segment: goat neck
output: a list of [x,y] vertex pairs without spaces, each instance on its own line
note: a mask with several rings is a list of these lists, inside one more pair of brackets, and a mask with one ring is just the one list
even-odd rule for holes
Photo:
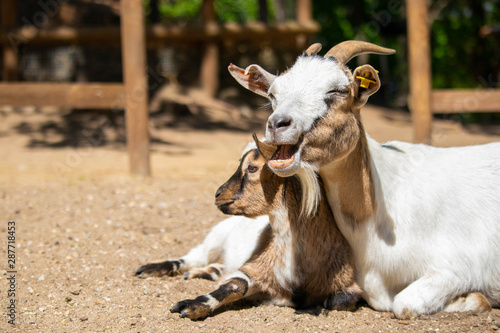
[[362,135],[354,148],[349,154],[342,158],[324,166],[320,170],[320,174],[325,179],[326,185],[327,196],[337,198],[336,203],[339,207],[341,212],[344,217],[349,219],[351,224],[355,225],[366,221],[375,214],[376,208],[375,191],[373,177],[371,171],[370,154],[366,137]]
[[376,207],[375,193],[371,163],[371,158],[366,134],[359,115],[359,108],[350,98],[343,103],[335,105],[335,110],[331,110],[322,118],[318,120],[313,128],[304,136],[303,145],[308,148],[303,151],[302,159],[305,165],[310,164],[319,165],[319,172],[324,182],[328,198],[336,198],[328,201],[335,207],[339,207],[342,215],[348,217],[354,224],[364,222],[374,214]]

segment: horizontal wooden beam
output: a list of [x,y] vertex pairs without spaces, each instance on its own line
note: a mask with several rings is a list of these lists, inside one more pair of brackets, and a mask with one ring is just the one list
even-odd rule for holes
[[485,112],[500,112],[500,89],[441,89],[439,90],[432,90],[431,97],[431,109],[433,113],[462,113]]
[[76,108],[83,108],[96,109],[105,108],[110,109],[125,107],[125,92],[123,84],[119,83],[25,83],[21,82],[11,83],[2,83],[0,85],[0,105],[23,106],[50,106]]
[[[146,27],[146,38],[149,46],[167,42],[190,42],[205,41],[209,39],[224,39],[229,38],[234,40],[257,39],[271,39],[281,38],[288,35],[292,36],[298,34],[313,34],[319,32],[319,25],[313,21],[306,24],[300,24],[296,22],[286,22],[269,25],[258,22],[250,22],[245,24],[227,23],[222,25],[214,24],[207,26],[177,26],[153,25]],[[120,27],[90,27],[84,28],[62,27],[38,29],[32,26],[24,26],[19,28],[0,30],[0,44],[4,45],[9,44],[16,48],[22,45],[67,45],[78,44],[98,46],[120,45]]]

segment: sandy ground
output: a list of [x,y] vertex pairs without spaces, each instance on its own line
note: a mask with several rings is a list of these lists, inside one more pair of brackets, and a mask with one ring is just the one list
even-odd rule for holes
[[[184,280],[180,277],[138,279],[131,272],[144,263],[180,257],[204,238],[209,228],[225,217],[212,205],[215,191],[233,172],[242,149],[251,138],[250,131],[219,125],[194,130],[192,125],[164,126],[170,119],[152,119],[152,178],[140,179],[128,176],[128,158],[124,144],[120,142],[120,130],[102,117],[88,119],[87,124],[94,124],[91,130],[68,128],[68,116],[52,110],[37,112],[33,110],[15,111],[6,109],[0,113],[0,143],[1,147],[0,172],[0,239],[2,258],[0,262],[1,310],[0,332],[304,332],[492,332],[500,330],[500,309],[480,315],[465,313],[438,314],[407,321],[392,319],[389,313],[376,312],[364,305],[356,312],[324,312],[320,308],[298,313],[295,309],[249,303],[238,303],[203,321],[193,322],[168,311],[178,301],[211,291],[218,283],[200,280]],[[412,131],[409,115],[367,106],[363,112],[365,126],[372,137],[380,141],[392,139],[411,141]],[[434,126],[434,144],[441,146],[476,144],[500,140],[500,129],[475,127],[466,129],[453,122],[435,121]],[[15,220],[15,297],[8,297],[7,292],[10,286],[7,259],[8,223]],[[11,299],[16,299],[16,327],[7,323],[8,306]]]

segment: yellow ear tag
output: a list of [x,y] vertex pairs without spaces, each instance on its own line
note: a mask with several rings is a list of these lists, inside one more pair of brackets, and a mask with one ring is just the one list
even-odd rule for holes
[[[375,83],[377,82],[367,78],[369,74],[367,73],[366,72],[365,77],[357,76],[355,78],[360,80],[360,87],[367,89],[369,88],[370,84],[371,83]],[[380,72],[376,70],[377,74],[378,73]]]

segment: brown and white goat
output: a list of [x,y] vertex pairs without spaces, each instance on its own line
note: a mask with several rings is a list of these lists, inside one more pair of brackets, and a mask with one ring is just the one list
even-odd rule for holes
[[273,304],[298,307],[304,307],[322,304],[327,308],[341,310],[352,310],[360,297],[360,290],[355,281],[355,275],[350,248],[338,229],[330,209],[326,201],[320,199],[317,203],[317,208],[310,217],[302,208],[303,186],[317,186],[317,191],[323,191],[319,180],[313,170],[313,179],[300,179],[300,175],[296,177],[281,178],[273,173],[266,164],[266,159],[271,157],[276,148],[262,144],[254,137],[259,148],[248,151],[243,157],[237,170],[229,180],[219,188],[216,194],[216,204],[223,213],[251,217],[268,214],[270,218],[270,224],[262,233],[256,248],[249,260],[236,272],[228,276],[224,283],[216,290],[191,300],[184,300],[176,304],[171,310],[193,320],[204,318],[223,305],[258,293],[266,295]]
[[327,197],[339,227],[351,246],[355,259],[358,282],[363,291],[363,298],[376,310],[393,311],[397,318],[405,318],[442,311],[488,311],[492,306],[500,306],[500,195],[500,142],[477,146],[444,148],[393,141],[381,145],[366,134],[362,124],[360,109],[380,87],[380,80],[376,71],[369,65],[364,65],[351,72],[345,64],[355,56],[366,53],[391,54],[396,51],[361,41],[346,41],[335,46],[323,57],[316,54],[322,47],[317,44],[310,47],[287,72],[276,77],[254,64],[244,70],[232,65],[228,68],[238,82],[247,88],[270,99],[274,111],[267,121],[266,138],[268,143],[278,146],[278,150],[268,164],[277,175],[292,176],[305,167],[318,170],[325,185]]

